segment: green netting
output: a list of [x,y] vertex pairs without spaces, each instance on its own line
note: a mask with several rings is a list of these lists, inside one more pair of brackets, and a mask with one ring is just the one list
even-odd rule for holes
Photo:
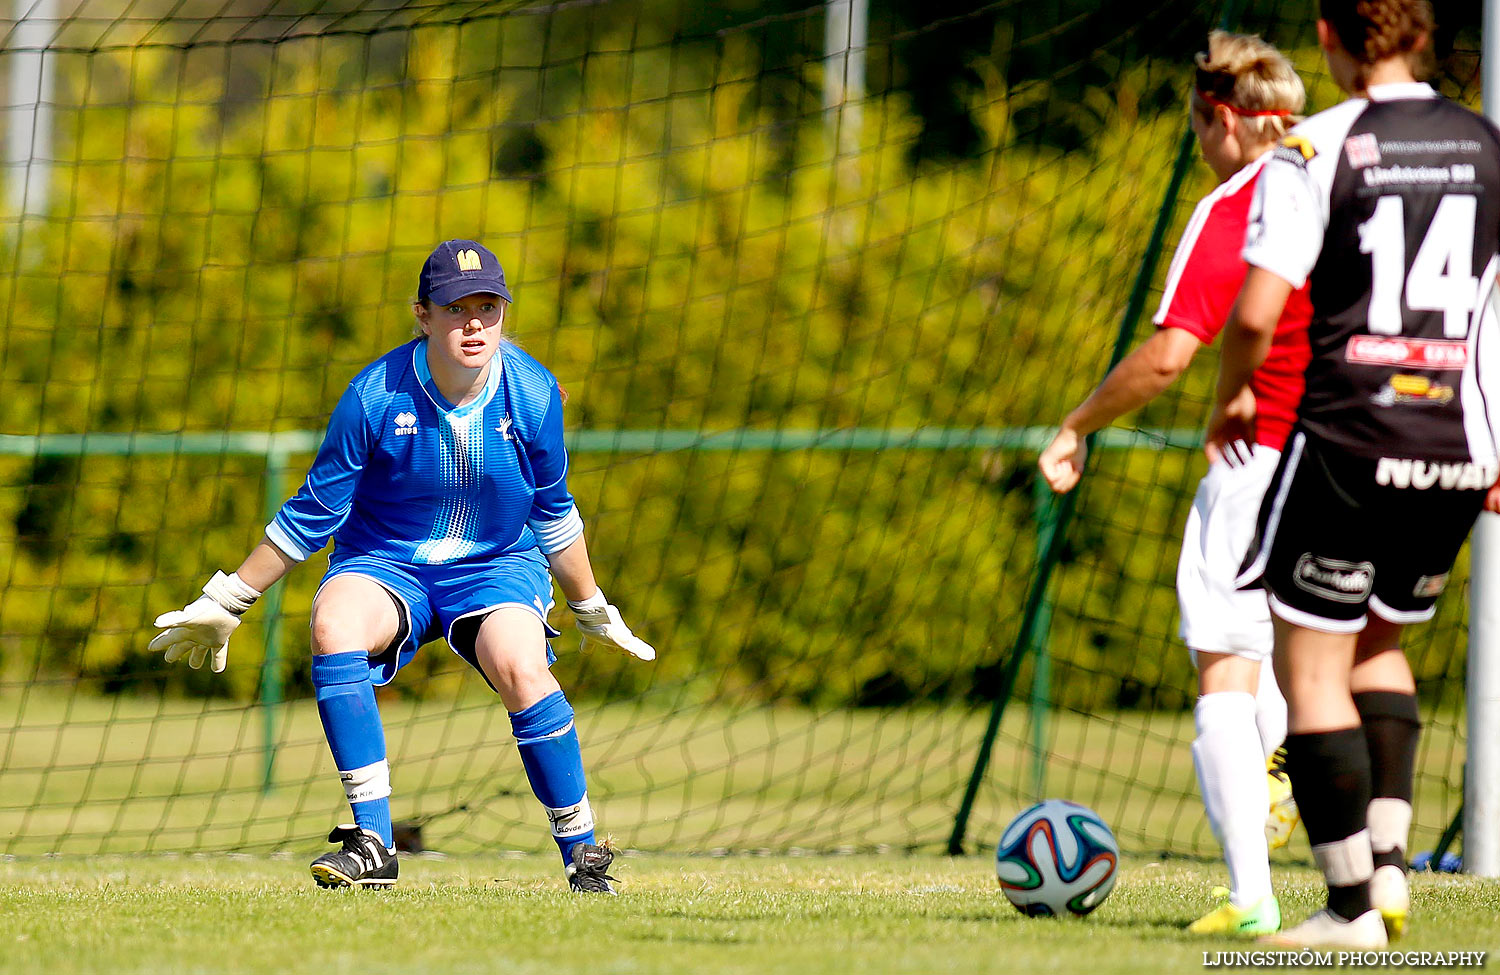
[[[944,848],[1036,575],[1041,497],[1031,472],[1042,433],[1103,374],[1184,132],[1188,66],[1221,4],[1180,0],[1141,12],[1079,2],[901,3],[871,11],[864,95],[825,107],[825,7],[806,3],[567,2],[136,2],[122,13],[70,2],[39,41],[0,52],[0,62],[50,68],[50,134],[6,174],[30,196],[0,216],[0,743],[0,853],[312,848],[345,806],[308,694],[306,616],[321,568],[304,567],[236,633],[224,676],[166,667],[145,649],[155,614],[181,605],[214,569],[235,566],[297,480],[342,385],[365,363],[409,337],[416,269],[437,239],[475,236],[499,253],[512,283],[516,337],[567,386],[572,475],[600,580],[661,657],[647,666],[559,643],[558,676],[576,701],[595,809],[623,844],[654,849]],[[1207,355],[1180,388],[1128,423],[1166,435],[1115,436],[1094,454],[1052,583],[1046,658],[1024,661],[967,829],[982,844],[1039,791],[1096,805],[1129,848],[1212,853],[1190,766],[1192,671],[1176,634],[1173,576],[1181,524],[1204,463],[1192,445],[1213,379]],[[440,850],[539,848],[548,840],[496,698],[441,645],[430,646],[382,695],[396,791],[393,810]],[[1460,798],[1465,600],[1458,590],[1411,640],[1431,727],[1419,762],[1418,847],[1449,821]],[[1291,50],[1321,108],[1337,99],[1316,52],[1309,4],[1248,4],[1239,21]],[[1445,91],[1477,97],[1477,34],[1471,27],[1440,40]],[[1197,162],[1171,208],[1169,247],[1212,177]],[[12,76],[10,110],[36,113]]]

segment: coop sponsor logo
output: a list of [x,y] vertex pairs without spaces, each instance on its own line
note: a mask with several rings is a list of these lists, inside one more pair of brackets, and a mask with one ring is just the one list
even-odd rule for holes
[[1377,485],[1405,489],[1425,490],[1436,487],[1442,490],[1486,490],[1494,483],[1500,468],[1495,463],[1455,462],[1440,463],[1398,458],[1379,458],[1376,468],[1376,481]]
[[1484,950],[1382,950],[1378,951],[1320,950],[1305,949],[1291,950],[1248,949],[1202,951],[1202,968],[1482,968],[1486,966],[1488,952]]
[[1297,560],[1292,580],[1298,587],[1319,597],[1339,602],[1353,603],[1362,601],[1370,595],[1375,570],[1373,564],[1368,562],[1353,563],[1305,553]]
[[395,418],[395,425],[394,434],[397,436],[410,435],[414,435],[418,432],[416,426],[417,419],[415,415],[409,412],[401,412]]
[[1462,340],[1427,340],[1361,335],[1352,337],[1346,346],[1345,357],[1347,361],[1362,364],[1454,370],[1464,369],[1468,362],[1468,347]]

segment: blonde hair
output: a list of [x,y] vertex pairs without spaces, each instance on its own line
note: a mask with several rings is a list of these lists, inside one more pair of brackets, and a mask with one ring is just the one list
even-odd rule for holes
[[1222,106],[1239,115],[1249,141],[1263,143],[1278,140],[1300,120],[1306,97],[1304,84],[1288,59],[1272,45],[1256,36],[1214,30],[1209,35],[1208,50],[1195,55],[1196,74],[1192,102],[1193,110],[1205,119],[1210,117],[1215,106]]

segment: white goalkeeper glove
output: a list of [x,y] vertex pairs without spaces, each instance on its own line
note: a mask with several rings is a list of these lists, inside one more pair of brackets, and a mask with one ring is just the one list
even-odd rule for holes
[[156,618],[153,625],[164,629],[148,643],[151,651],[164,651],[164,661],[171,664],[186,654],[190,668],[200,669],[206,657],[211,658],[211,670],[216,673],[224,672],[227,661],[227,647],[230,636],[240,622],[240,616],[262,595],[233,574],[226,575],[220,571],[216,573],[203,588],[204,595],[181,610],[165,613]]
[[622,619],[619,610],[607,601],[600,589],[592,597],[579,601],[568,600],[568,605],[577,618],[576,624],[585,641],[592,640],[609,648],[624,651],[642,660],[653,660],[657,653],[652,646],[634,635]]

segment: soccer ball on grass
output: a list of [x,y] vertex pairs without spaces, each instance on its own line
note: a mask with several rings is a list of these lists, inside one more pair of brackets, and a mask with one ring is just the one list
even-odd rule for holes
[[1049,799],[1032,806],[1016,816],[1002,834],[997,850],[996,872],[1003,892],[1016,908],[1029,916],[1086,915],[1097,907],[1114,887],[1119,854],[1118,842],[1102,819],[1087,807],[1063,800]]

